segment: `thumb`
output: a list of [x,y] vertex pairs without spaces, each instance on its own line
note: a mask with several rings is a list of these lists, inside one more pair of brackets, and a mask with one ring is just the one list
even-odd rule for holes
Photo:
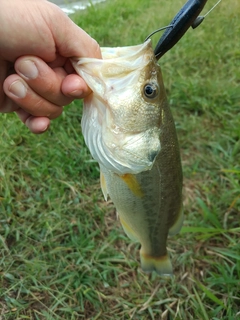
[[51,19],[51,26],[52,32],[56,45],[58,51],[60,55],[70,58],[71,57],[82,57],[101,58],[101,51],[99,45],[96,40],[95,40],[82,29],[75,24],[66,14],[62,12],[62,10],[55,5],[51,4],[53,6],[58,10],[61,11],[61,23],[59,23],[59,19]]

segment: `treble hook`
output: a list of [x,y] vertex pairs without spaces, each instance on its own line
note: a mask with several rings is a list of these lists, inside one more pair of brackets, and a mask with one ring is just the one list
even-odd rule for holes
[[159,59],[170,49],[179,41],[191,25],[194,29],[203,21],[204,17],[200,16],[199,15],[202,10],[206,4],[207,0],[188,0],[173,19],[169,26],[160,39],[155,48],[154,53],[157,60]]

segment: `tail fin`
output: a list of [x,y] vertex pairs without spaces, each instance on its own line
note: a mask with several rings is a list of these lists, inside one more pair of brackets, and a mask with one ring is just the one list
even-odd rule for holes
[[168,255],[167,253],[165,256],[157,257],[146,254],[140,250],[140,254],[141,266],[143,271],[149,273],[153,271],[156,271],[157,274],[162,275],[166,275],[171,276],[173,273],[172,265]]

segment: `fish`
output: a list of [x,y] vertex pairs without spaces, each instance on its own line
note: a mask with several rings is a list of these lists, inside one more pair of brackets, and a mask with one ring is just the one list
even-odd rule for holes
[[167,249],[167,241],[168,235],[174,235],[180,231],[183,223],[182,188],[182,170],[179,146],[175,125],[167,99],[160,67],[155,57],[150,39],[139,45],[112,48],[108,47],[101,48],[103,59],[85,58],[72,58],[72,64],[76,71],[85,81],[93,92],[84,99],[83,114],[81,123],[83,136],[93,158],[100,164],[100,182],[105,201],[109,196],[116,208],[117,214],[124,230],[129,238],[141,244],[140,255],[141,269],[148,274],[154,271],[159,275],[168,276],[174,273]]

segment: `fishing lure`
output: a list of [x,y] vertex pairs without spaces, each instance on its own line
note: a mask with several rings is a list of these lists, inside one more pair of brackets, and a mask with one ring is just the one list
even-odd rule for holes
[[168,26],[159,29],[150,34],[145,40],[145,41],[149,39],[152,35],[161,30],[166,29],[166,30],[163,34],[155,47],[154,52],[156,59],[158,60],[178,42],[190,27],[194,29],[198,27],[202,23],[204,19],[221,1],[220,0],[203,16],[198,16],[203,9],[207,1],[208,0],[188,0],[184,5],[179,11]]

